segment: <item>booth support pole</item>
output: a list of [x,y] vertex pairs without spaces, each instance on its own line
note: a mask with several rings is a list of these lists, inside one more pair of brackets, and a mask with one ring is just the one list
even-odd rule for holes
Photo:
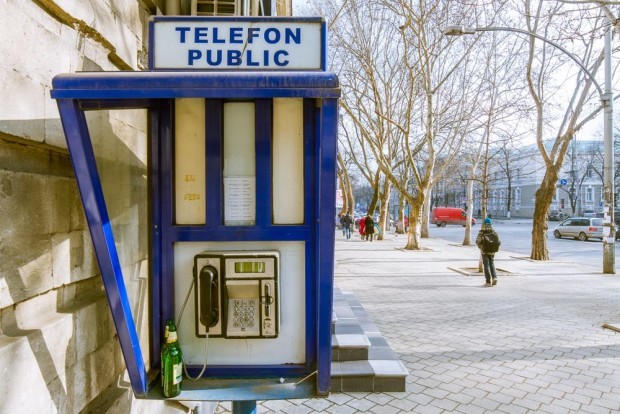
[[319,248],[318,257],[318,290],[319,294],[318,303],[318,327],[317,394],[322,395],[328,395],[331,385],[331,326],[333,305],[335,226],[334,214],[337,176],[336,172],[338,111],[338,99],[324,99],[318,126],[320,135],[317,139],[319,167],[319,216],[318,231],[319,239],[317,244]]

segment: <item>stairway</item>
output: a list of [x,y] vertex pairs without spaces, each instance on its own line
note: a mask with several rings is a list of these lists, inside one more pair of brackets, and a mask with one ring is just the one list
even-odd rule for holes
[[355,296],[349,292],[343,292],[335,287],[334,292],[334,304],[332,320],[332,353],[331,376],[331,392],[394,392],[405,391],[406,379],[408,372],[396,354],[390,347]]

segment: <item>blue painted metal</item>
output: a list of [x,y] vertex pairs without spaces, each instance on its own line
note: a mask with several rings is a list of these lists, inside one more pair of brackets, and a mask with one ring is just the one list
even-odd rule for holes
[[[304,175],[304,197],[305,203],[304,210],[305,224],[312,230],[310,242],[306,243],[306,275],[317,275],[317,263],[310,258],[315,258],[318,250],[317,241],[320,236],[316,233],[317,207],[318,190],[318,163],[316,157],[316,144],[317,139],[315,122],[309,122],[315,118],[316,109],[312,100],[305,100],[303,105],[304,133],[304,152],[305,156]],[[306,302],[306,364],[316,370],[317,352],[317,315],[318,287],[317,278],[311,276],[305,280],[306,297],[313,299]]]
[[255,401],[233,401],[232,406],[232,414],[256,414],[257,405]]
[[[159,258],[162,273],[156,278],[160,283],[161,301],[161,305],[160,309],[162,317],[160,322],[161,330],[167,319],[174,319],[175,314],[174,303],[174,294],[175,290],[173,274],[174,270],[174,265],[172,255],[168,255],[166,250],[167,246],[166,233],[166,229],[163,223],[171,219],[173,212],[173,202],[174,198],[171,189],[173,185],[172,164],[172,160],[170,154],[174,153],[172,137],[174,129],[173,118],[174,120],[174,107],[171,100],[166,107],[167,111],[163,114],[162,121],[167,128],[161,131],[161,135],[158,137],[160,149],[159,156],[159,172],[157,184],[159,185],[159,198],[152,198],[152,205],[158,204],[160,213],[159,217],[160,221],[153,221],[153,225],[157,227],[160,237],[159,243],[151,248]],[[159,247],[161,250],[155,252],[155,247]],[[155,140],[153,136],[151,141]]]
[[[161,339],[163,335],[166,318],[161,311],[163,306],[161,297],[162,275],[160,254],[161,248],[161,234],[158,226],[154,224],[150,230],[151,243],[149,288],[150,296],[150,310],[149,314],[151,331],[150,351],[152,366],[160,367],[161,353],[156,351],[161,348]],[[159,166],[160,140],[150,140],[149,152],[150,166],[149,175],[151,187],[151,199],[156,200],[160,199],[160,192],[158,184],[160,171]],[[170,113],[169,105],[162,104],[156,110],[152,110],[149,114],[149,126],[151,131],[159,136],[168,132]],[[151,203],[151,219],[149,224],[161,222],[161,211],[159,203]]]
[[103,281],[109,306],[112,314],[121,347],[127,367],[132,388],[137,395],[145,395],[147,390],[147,375],[136,329],[134,323],[116,248],[99,175],[97,170],[95,157],[89,134],[85,117],[75,101],[59,100],[58,105],[77,181]]
[[331,327],[333,300],[333,287],[335,232],[335,216],[336,171],[337,137],[338,109],[338,101],[334,99],[324,99],[320,119],[316,124],[319,129],[317,136],[322,137],[317,140],[319,169],[318,184],[319,204],[316,208],[319,212],[318,231],[319,238],[317,242],[318,248],[318,308],[318,355],[317,368],[318,372],[317,387],[318,394],[328,394],[330,387],[331,346]]
[[[151,368],[158,368],[160,339],[165,320],[174,316],[174,243],[184,241],[225,241],[296,240],[306,242],[306,363],[301,365],[249,366],[209,366],[209,375],[234,378],[272,376],[301,377],[318,370],[316,391],[321,394],[328,393],[331,356],[331,331],[336,163],[338,81],[334,75],[314,72],[282,73],[272,72],[268,74],[208,73],[84,73],[73,75],[60,75],[54,79],[52,95],[58,102],[70,149],[81,193],[106,289],[134,392],[140,397],[148,393],[145,367],[130,309],[115,248],[82,109],[125,108],[124,100],[132,107],[137,103],[144,103],[150,110],[151,145],[150,149],[151,211],[151,330],[150,353]],[[256,128],[257,184],[269,196],[267,200],[257,200],[257,226],[223,226],[222,193],[222,99],[240,97],[257,100]],[[205,105],[207,130],[205,155],[207,168],[206,195],[207,213],[205,226],[178,226],[174,224],[173,210],[173,98],[185,96],[217,98],[207,100]],[[303,225],[271,225],[271,98],[290,96],[307,98],[322,97],[320,101],[304,99],[304,186],[305,204]],[[188,367],[193,376],[197,367]]]
[[271,149],[272,127],[272,100],[259,99],[255,101],[256,103],[256,114],[255,118],[256,124],[256,139],[255,148],[256,188],[261,189],[261,193],[269,196],[256,197],[256,225],[261,229],[271,225],[272,217],[272,180],[271,173],[272,153]]
[[[207,100],[205,107],[206,111],[206,124],[210,126],[206,132],[206,165],[210,168],[206,178],[206,189],[205,194],[210,194],[207,198],[206,212],[207,216],[207,226],[214,231],[213,236],[224,237],[226,232],[223,226],[223,218],[221,211],[223,188],[223,181],[222,176],[223,166],[220,154],[223,154],[222,142],[219,135],[223,127],[223,109],[221,101]],[[217,235],[218,229],[221,229]]]
[[219,98],[246,98],[244,99],[283,97],[323,98],[338,98],[340,94],[337,76],[331,73],[319,72],[281,72],[265,73],[261,72],[225,73],[197,72],[96,72],[97,73],[62,74],[54,77],[53,82],[52,97],[56,99],[156,99],[190,97]]

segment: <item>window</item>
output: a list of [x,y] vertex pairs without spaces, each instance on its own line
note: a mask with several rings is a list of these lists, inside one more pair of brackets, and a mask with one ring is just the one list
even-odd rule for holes
[[586,195],[585,193],[587,203],[592,203],[594,199],[593,188],[591,187],[587,187],[586,190]]
[[231,16],[238,15],[237,8],[236,0],[195,0],[191,5],[195,7],[195,15],[220,16]]
[[520,188],[516,188],[515,191],[514,202],[515,200],[515,207],[518,209],[520,207],[521,201],[521,190]]

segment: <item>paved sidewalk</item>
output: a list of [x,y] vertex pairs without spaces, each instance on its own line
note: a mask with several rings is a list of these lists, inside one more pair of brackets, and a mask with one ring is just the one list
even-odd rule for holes
[[[342,290],[354,293],[411,374],[407,379],[407,391],[400,393],[335,393],[324,399],[269,401],[259,403],[258,413],[431,413],[448,412],[469,413],[526,412],[549,413],[608,413],[620,411],[620,333],[601,328],[604,323],[620,322],[620,275],[603,275],[600,267],[568,262],[533,262],[503,251],[496,255],[496,266],[503,270],[495,287],[483,289],[484,277],[473,273],[477,267],[478,251],[475,247],[455,245],[440,239],[422,239],[423,251],[404,251],[405,237],[388,234],[385,241],[365,242],[356,237],[348,242],[337,232],[336,255],[336,285]],[[225,412],[229,406],[221,405],[216,412]]]

